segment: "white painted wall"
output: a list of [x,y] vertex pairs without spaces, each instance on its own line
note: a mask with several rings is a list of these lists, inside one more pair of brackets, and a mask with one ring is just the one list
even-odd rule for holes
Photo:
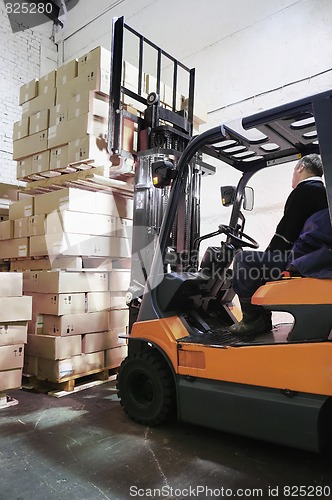
[[0,137],[0,182],[12,184],[17,184],[16,175],[16,162],[12,160],[12,151],[13,123],[21,119],[21,110],[18,103],[20,86],[34,78],[38,78],[55,68],[57,64],[57,48],[51,38],[53,22],[49,22],[39,27],[13,33],[5,10],[4,3],[0,2],[0,54],[1,70],[0,93],[0,114],[1,118]]

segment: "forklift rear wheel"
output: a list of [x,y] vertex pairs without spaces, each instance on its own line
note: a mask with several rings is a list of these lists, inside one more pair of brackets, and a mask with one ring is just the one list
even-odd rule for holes
[[117,385],[120,400],[124,410],[132,420],[145,425],[157,425],[167,420],[173,412],[175,405],[175,391],[173,378],[169,368],[163,358],[155,351],[142,351],[129,356],[122,362],[118,376]]

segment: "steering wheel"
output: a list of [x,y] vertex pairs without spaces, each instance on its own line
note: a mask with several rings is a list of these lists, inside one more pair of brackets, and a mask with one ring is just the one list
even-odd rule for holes
[[234,230],[235,229],[230,226],[226,225],[219,225],[218,230],[219,234],[226,234],[230,239],[233,242],[238,246],[242,248],[247,247],[255,249],[259,249],[259,243],[255,241],[255,240],[244,233],[241,234],[241,237],[234,234]]

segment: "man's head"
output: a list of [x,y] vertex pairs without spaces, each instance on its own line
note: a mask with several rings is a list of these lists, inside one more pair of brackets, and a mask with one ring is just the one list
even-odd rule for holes
[[294,169],[292,181],[292,188],[295,188],[299,183],[301,181],[310,177],[317,176],[322,177],[323,173],[322,161],[319,155],[315,154],[311,154],[305,156],[299,160]]

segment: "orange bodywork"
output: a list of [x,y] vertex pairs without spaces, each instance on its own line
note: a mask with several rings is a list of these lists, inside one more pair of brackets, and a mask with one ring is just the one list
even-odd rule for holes
[[259,305],[312,304],[332,304],[332,279],[300,278],[291,278],[267,283],[256,291],[252,298],[252,304]]
[[175,373],[183,375],[250,385],[325,395],[332,395],[332,343],[326,342],[261,345],[255,345],[239,347],[204,345],[177,340],[189,335],[179,316],[155,320],[138,322],[134,324],[130,337],[145,339],[160,347],[172,363]]

